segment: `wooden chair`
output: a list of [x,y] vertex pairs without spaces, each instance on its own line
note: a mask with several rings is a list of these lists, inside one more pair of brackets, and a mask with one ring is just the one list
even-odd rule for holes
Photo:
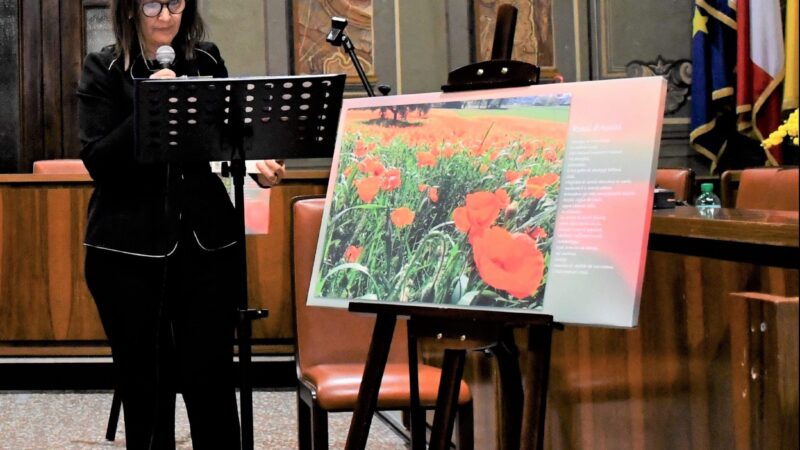
[[33,163],[32,173],[37,174],[89,174],[82,160],[78,159],[51,159],[49,160],[38,160]]
[[730,311],[732,408],[734,417],[735,441],[737,450],[762,449],[797,449],[800,444],[798,437],[798,341],[800,337],[798,330],[798,298],[746,292],[731,294]]
[[[332,412],[351,411],[355,408],[375,320],[371,317],[357,316],[343,310],[305,306],[324,206],[324,198],[299,198],[293,203],[292,230],[293,287],[298,385],[298,421],[299,449],[328,449],[327,413]],[[399,322],[396,328],[389,357],[381,384],[377,406],[379,410],[408,410],[410,403],[407,330],[404,322]],[[473,418],[471,393],[466,384],[462,382],[459,394],[458,427],[458,449],[471,450],[473,446]],[[435,406],[441,372],[437,367],[419,364],[419,396],[421,405],[429,409]]]
[[679,202],[690,202],[692,199],[692,190],[695,178],[695,172],[690,168],[659,168],[656,173],[656,185],[663,188],[671,190],[675,193],[675,200]]
[[741,170],[730,170],[723,173],[721,177],[721,199],[723,207],[731,207],[747,209],[760,209],[798,211],[798,194],[800,190],[798,178],[799,168],[763,167],[765,168],[752,168]]

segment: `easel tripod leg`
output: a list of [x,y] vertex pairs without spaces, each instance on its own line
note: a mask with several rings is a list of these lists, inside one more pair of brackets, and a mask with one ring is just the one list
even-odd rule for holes
[[521,420],[523,408],[523,389],[519,361],[519,354],[514,338],[513,329],[503,329],[498,345],[492,346],[491,351],[498,363],[498,373],[500,386],[501,406],[500,416],[501,450],[517,450],[520,446],[520,438],[522,425]]
[[376,321],[359,391],[357,404],[353,414],[345,447],[346,450],[361,450],[365,448],[373,415],[376,410],[379,391],[381,382],[388,356],[396,321],[396,316],[392,314],[378,314]]
[[445,450],[450,448],[451,438],[454,427],[455,416],[457,411],[458,399],[465,361],[466,350],[459,350],[445,349],[444,357],[436,408],[431,436],[430,450]]
[[525,381],[525,399],[523,409],[523,434],[520,448],[524,450],[544,450],[544,433],[546,406],[550,367],[552,334],[553,328],[549,326],[529,326],[528,331],[528,375]]
[[418,362],[417,341],[412,317],[408,324],[408,330],[407,339],[408,347],[409,369],[410,401],[409,410],[410,420],[411,450],[425,450],[425,440],[426,436],[425,423],[425,412],[420,405],[419,392],[419,381]]

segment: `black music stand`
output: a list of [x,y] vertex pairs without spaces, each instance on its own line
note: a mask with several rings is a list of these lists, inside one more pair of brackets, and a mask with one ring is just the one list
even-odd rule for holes
[[241,378],[240,385],[241,433],[243,450],[253,450],[252,388],[250,378],[252,320],[266,317],[267,310],[248,309],[246,256],[243,189],[246,159],[279,159],[331,157],[334,149],[345,80],[345,74],[280,77],[216,78],[181,78],[165,80],[136,80],[135,89],[136,159],[143,163],[170,163],[230,161],[230,172],[234,182],[234,197],[241,236],[238,244],[241,277],[232,281],[231,291],[239,300],[239,318],[237,332]]

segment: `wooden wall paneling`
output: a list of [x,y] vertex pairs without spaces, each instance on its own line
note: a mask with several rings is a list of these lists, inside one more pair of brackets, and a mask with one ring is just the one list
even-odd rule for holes
[[0,0],[0,59],[3,63],[0,67],[0,96],[3,100],[3,106],[0,110],[0,172],[15,172],[20,153],[19,136],[19,92],[20,88],[19,69],[19,55],[21,34],[19,30],[18,21],[20,14],[20,8],[17,0]]
[[60,25],[62,44],[60,49],[61,63],[60,79],[61,87],[61,99],[60,116],[62,132],[61,158],[80,158],[80,153],[77,88],[82,70],[83,56],[83,50],[85,46],[85,39],[83,35],[85,29],[83,7],[78,7],[72,2],[61,2]]
[[732,388],[731,393],[735,426],[736,448],[740,450],[776,448],[798,448],[798,336],[798,298],[751,293],[732,293],[729,306],[731,325]]
[[[85,250],[82,244],[86,227],[86,213],[93,186],[85,175],[76,176],[22,175],[0,175],[0,354],[26,355],[41,354],[79,354],[81,346],[95,345],[90,354],[103,354],[108,352],[104,345],[105,337],[96,309],[83,277]],[[270,234],[247,237],[250,306],[269,308],[270,317],[254,324],[254,337],[257,344],[271,344],[262,351],[293,351],[288,347],[281,349],[273,344],[289,343],[293,337],[292,315],[290,298],[289,211],[291,199],[296,196],[324,194],[327,184],[326,174],[290,179],[286,184],[273,188],[270,203]]]
[[80,2],[56,0],[20,0],[20,60],[19,74],[20,112],[19,116],[20,148],[14,171],[19,172],[30,172],[34,160],[44,159],[78,157],[79,149],[76,90],[81,69],[83,44],[82,33],[82,7]]
[[21,107],[20,122],[20,142],[21,148],[20,155],[17,165],[17,171],[24,172],[30,172],[34,160],[44,158],[44,145],[42,135],[42,130],[44,113],[42,99],[42,77],[43,61],[41,28],[42,24],[42,5],[40,0],[21,0],[20,62],[20,103]]
[[50,183],[46,185],[20,183],[0,185],[2,233],[0,237],[0,309],[0,341],[28,342],[34,345],[53,344],[76,341],[104,341],[105,337],[95,306],[83,279],[84,250],[82,245],[86,211],[92,188],[90,182],[80,183]]
[[72,222],[65,220],[73,215],[69,212],[72,206],[70,199],[70,192],[65,190],[47,190],[46,195],[46,232],[42,237],[46,240],[47,250],[46,256],[48,299],[54,339],[64,339],[68,335],[73,292],[72,282],[75,277],[74,272],[79,270],[78,266],[74,265],[71,255],[71,243],[75,242],[72,238]]
[[69,321],[70,325],[67,333],[68,339],[75,339],[79,336],[83,339],[99,339],[105,341],[105,334],[99,319],[94,301],[85,284],[84,273],[85,251],[83,244],[87,222],[87,213],[88,205],[93,189],[81,189],[73,192],[70,198],[70,220],[71,224],[69,240],[71,246],[77,248],[70,252],[70,270],[72,294],[70,299],[72,306],[69,313]]
[[[651,250],[648,255],[638,329],[610,329],[568,326],[563,332],[554,332],[546,429],[547,448],[555,449],[735,448],[732,397],[732,370],[730,330],[733,323],[728,311],[729,293],[748,289],[797,295],[798,269],[784,269]],[[494,361],[490,358],[470,358],[464,375],[473,390],[476,415],[491,417],[497,402]],[[497,420],[476,421],[476,434],[489,434],[480,448],[500,449],[496,435],[499,429]],[[429,346],[423,354],[427,361],[435,361],[436,346]],[[524,350],[525,340],[517,336],[517,345]]]
[[43,121],[40,125],[42,129],[43,147],[43,159],[60,158],[62,154],[61,150],[62,144],[62,124],[61,117],[62,91],[61,76],[62,72],[61,59],[61,35],[60,0],[41,0],[42,10],[41,32],[42,36],[42,68],[41,81],[42,85]]
[[[26,340],[36,335],[52,340],[53,335],[49,319],[50,315],[47,294],[45,263],[46,254],[40,251],[43,228],[42,220],[36,220],[42,209],[40,198],[35,191],[28,189],[17,189],[14,193],[3,190],[3,229],[9,231],[2,236],[3,260],[2,265],[3,289],[0,293],[3,309],[0,313],[0,340]],[[29,232],[23,233],[16,231],[24,229]]]

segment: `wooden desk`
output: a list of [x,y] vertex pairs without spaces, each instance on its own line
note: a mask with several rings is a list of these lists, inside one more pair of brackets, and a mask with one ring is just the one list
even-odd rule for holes
[[798,212],[761,210],[723,209],[714,212],[713,217],[705,217],[692,207],[679,207],[675,209],[653,211],[649,244],[649,250],[661,251],[770,266],[797,268],[800,260],[800,249],[798,245]]
[[[0,355],[30,356],[39,355],[105,355],[109,353],[104,334],[95,306],[83,279],[84,249],[82,244],[86,225],[86,210],[94,186],[87,175],[1,174],[0,179]],[[270,309],[269,319],[254,323],[254,332],[255,352],[292,353],[293,332],[290,293],[289,238],[289,202],[296,195],[324,194],[327,184],[328,170],[294,170],[288,172],[285,182],[272,190],[270,198],[270,234],[247,237],[249,294],[249,305]]]
[[[630,330],[567,326],[564,332],[554,332],[547,417],[546,447],[552,449],[599,449],[734,448],[734,427],[731,396],[729,293],[749,290],[787,296],[798,296],[798,214],[769,211],[722,210],[712,219],[701,217],[693,207],[656,211],[653,216],[638,328]],[[482,354],[470,354],[464,376],[472,388],[476,417],[476,449],[498,449],[498,397],[495,391],[498,379],[494,361]],[[432,344],[422,350],[426,360],[434,363],[438,350]],[[517,335],[517,345],[524,349],[525,339]]]

